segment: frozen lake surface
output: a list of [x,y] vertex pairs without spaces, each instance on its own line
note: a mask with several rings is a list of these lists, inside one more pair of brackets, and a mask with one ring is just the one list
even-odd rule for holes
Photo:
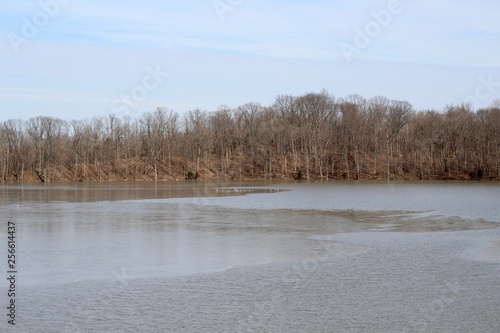
[[[315,183],[111,183],[0,187],[1,253],[6,258],[7,220],[16,222],[18,263],[17,330],[24,332],[381,332],[500,332],[500,185],[487,183],[365,183],[345,182]],[[10,329],[5,319],[0,324],[1,332]],[[2,309],[8,305],[5,296],[0,298]],[[5,278],[1,289],[4,296],[7,285]]]

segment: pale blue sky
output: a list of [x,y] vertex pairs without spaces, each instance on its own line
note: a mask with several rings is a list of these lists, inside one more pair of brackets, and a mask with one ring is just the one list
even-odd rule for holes
[[[381,0],[340,1],[188,0],[101,1],[91,0],[1,0],[0,5],[0,120],[48,115],[68,119],[80,119],[111,114],[136,116],[162,105],[181,113],[196,108],[214,110],[224,104],[234,107],[251,101],[270,106],[278,94],[301,94],[326,89],[337,98],[356,93],[368,98],[378,95],[411,102],[417,109],[443,109],[446,104],[474,101],[477,107],[487,106],[500,97],[500,25],[498,21],[500,2],[492,0],[467,1],[463,0]],[[358,48],[348,62],[341,49],[347,46]],[[367,40],[357,36],[359,30],[370,33]],[[151,71],[165,72],[155,79],[149,75]],[[373,12],[387,14],[377,21]]]

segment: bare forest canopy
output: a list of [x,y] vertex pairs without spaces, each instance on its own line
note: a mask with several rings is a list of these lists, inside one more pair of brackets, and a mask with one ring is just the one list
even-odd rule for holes
[[368,100],[355,94],[339,100],[324,91],[297,96],[278,96],[270,107],[250,102],[234,109],[224,106],[213,112],[194,110],[181,116],[165,108],[158,108],[135,119],[113,115],[85,120],[67,121],[51,117],[38,117],[27,120],[10,120],[0,123],[0,182],[45,182],[78,181],[217,179],[370,179],[417,180],[447,179],[500,180],[500,103],[495,102],[491,107],[475,111],[467,104],[447,106],[443,112],[429,111],[415,111],[410,103],[377,96]]

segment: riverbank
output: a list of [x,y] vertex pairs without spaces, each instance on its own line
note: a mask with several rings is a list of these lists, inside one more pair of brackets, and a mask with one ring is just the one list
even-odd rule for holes
[[368,159],[364,168],[360,169],[359,173],[346,169],[337,164],[332,165],[329,170],[322,170],[312,162],[308,171],[300,160],[296,163],[274,159],[270,161],[255,161],[239,158],[233,158],[224,161],[223,167],[219,159],[212,157],[197,165],[193,165],[180,158],[159,160],[155,163],[147,158],[120,159],[109,163],[101,163],[97,161],[90,163],[79,163],[51,166],[41,169],[33,167],[23,169],[18,173],[14,172],[6,175],[0,182],[9,184],[24,183],[30,184],[37,183],[99,182],[154,181],[173,181],[192,180],[215,181],[233,180],[246,181],[275,181],[302,180],[309,181],[352,180],[429,181],[435,180],[440,181],[446,180],[469,181],[496,181],[500,180],[496,173],[486,173],[482,170],[456,172],[437,170],[432,167],[425,166],[425,170],[416,170],[414,166],[408,168],[403,165],[392,172],[384,169],[384,163],[379,163],[378,167],[367,167],[370,165],[377,165],[375,161]]

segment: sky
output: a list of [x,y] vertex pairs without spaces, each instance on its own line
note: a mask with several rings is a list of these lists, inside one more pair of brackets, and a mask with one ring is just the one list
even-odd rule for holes
[[475,108],[486,107],[500,98],[500,25],[498,21],[500,2],[496,0],[361,0],[357,1],[319,0],[195,0],[99,0],[0,0],[0,120],[29,118],[43,115],[67,119],[84,119],[112,114],[135,117],[159,107],[165,107],[181,114],[194,109],[213,111],[223,105],[234,107],[250,102],[271,105],[278,95],[298,95],[326,90],[338,99],[357,93],[366,98],[381,96],[410,102],[416,110],[443,110],[446,105],[470,102]]

